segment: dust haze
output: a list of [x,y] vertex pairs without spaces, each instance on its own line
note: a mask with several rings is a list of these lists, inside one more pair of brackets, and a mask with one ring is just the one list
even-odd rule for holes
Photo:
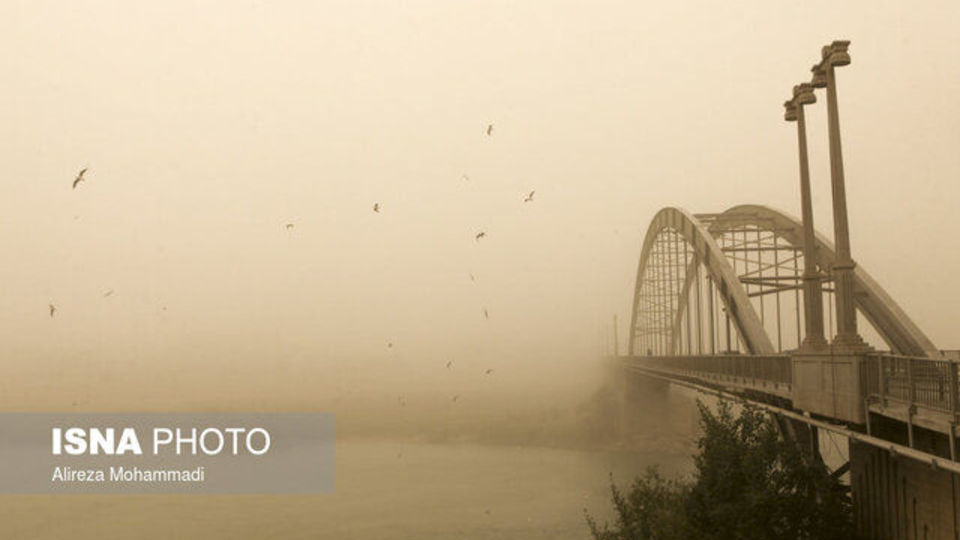
[[[337,413],[339,434],[577,444],[590,439],[601,376],[599,331],[617,314],[624,344],[636,262],[647,224],[659,207],[675,205],[703,213],[755,201],[799,214],[794,130],[781,120],[781,103],[827,41],[850,38],[854,64],[838,75],[854,259],[870,271],[940,348],[959,348],[950,314],[960,308],[954,209],[960,190],[959,138],[960,44],[954,35],[960,11],[952,1],[905,7],[892,3],[750,3],[735,17],[725,5],[703,2],[672,6],[630,2],[527,4],[499,2],[188,2],[140,3],[106,2],[7,2],[0,10],[5,97],[0,104],[4,177],[0,184],[0,283],[0,406],[5,410],[325,410]],[[824,113],[815,107],[808,116],[816,223],[831,232]],[[70,185],[81,168],[89,169],[74,190]]]

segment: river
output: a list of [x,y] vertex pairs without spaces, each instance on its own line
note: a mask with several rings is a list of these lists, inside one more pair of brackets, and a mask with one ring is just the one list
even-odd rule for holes
[[316,539],[465,539],[476,540],[510,538],[539,539],[589,539],[583,509],[602,520],[611,518],[609,474],[621,485],[654,463],[668,474],[690,470],[690,457],[678,454],[575,450],[462,444],[433,444],[350,440],[338,442],[336,450],[336,489],[332,494],[310,496],[292,495],[60,495],[0,496],[0,537],[22,539],[260,539],[265,538]]

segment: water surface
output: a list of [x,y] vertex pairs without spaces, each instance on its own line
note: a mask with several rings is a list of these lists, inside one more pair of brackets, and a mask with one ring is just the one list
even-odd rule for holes
[[654,463],[667,473],[690,470],[690,458],[682,453],[587,451],[523,447],[359,441],[342,441],[337,444],[335,494],[311,496],[291,495],[123,495],[0,496],[0,537],[24,539],[170,539],[253,538],[330,539],[495,539],[499,538],[552,539],[589,538],[582,511],[586,509],[599,518],[610,518],[609,473],[622,484]]

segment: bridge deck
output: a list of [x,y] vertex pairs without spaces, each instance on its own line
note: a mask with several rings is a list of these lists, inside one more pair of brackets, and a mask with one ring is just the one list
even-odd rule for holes
[[864,395],[870,412],[944,433],[956,432],[960,387],[958,383],[959,363],[950,360],[877,354],[869,354],[862,365]]
[[[957,426],[960,413],[960,363],[954,361],[876,353],[865,354],[860,366],[862,400],[869,412],[943,433],[958,434]],[[793,358],[788,354],[774,355],[702,355],[680,356],[622,356],[615,359],[627,370],[653,373],[672,378],[693,381],[738,392],[748,391],[793,401]]]

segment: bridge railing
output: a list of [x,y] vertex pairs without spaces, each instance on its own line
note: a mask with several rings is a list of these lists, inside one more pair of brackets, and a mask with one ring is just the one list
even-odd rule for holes
[[863,385],[867,397],[878,400],[882,404],[890,400],[954,414],[958,413],[958,395],[960,391],[958,384],[958,369],[960,363],[923,357],[912,357],[884,354],[868,354],[863,364]]
[[705,355],[703,356],[638,356],[631,359],[638,367],[695,378],[727,383],[760,390],[767,389],[775,390],[778,395],[789,391],[792,383],[792,368],[790,355]]

